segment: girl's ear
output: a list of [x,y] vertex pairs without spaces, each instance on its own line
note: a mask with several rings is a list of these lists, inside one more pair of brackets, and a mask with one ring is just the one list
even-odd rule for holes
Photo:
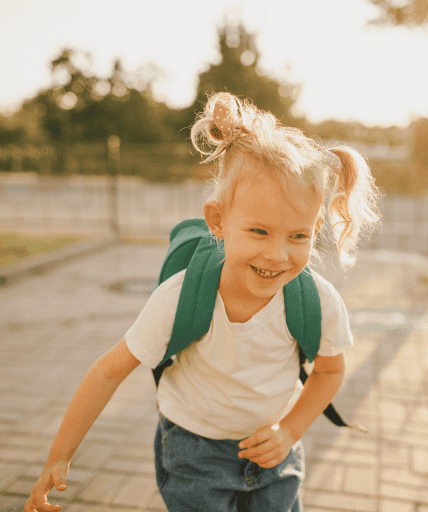
[[220,204],[216,201],[207,201],[204,205],[203,209],[204,213],[205,220],[208,227],[215,237],[219,238],[223,238],[223,219],[222,212]]

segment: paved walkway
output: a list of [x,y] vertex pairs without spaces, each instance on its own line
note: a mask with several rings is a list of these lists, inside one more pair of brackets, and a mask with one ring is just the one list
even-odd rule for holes
[[[307,477],[304,489],[305,512],[337,511],[374,512],[428,512],[428,266],[426,260],[397,255],[396,259],[367,253],[358,267],[343,277],[334,260],[325,259],[327,269],[320,271],[335,284],[348,306],[356,347],[348,353],[346,380],[334,403],[353,422],[363,423],[370,429],[367,435],[356,430],[333,427],[321,416],[304,437],[307,456]],[[118,245],[57,267],[42,275],[29,278],[0,290],[0,325],[1,347],[0,374],[0,511],[7,512],[22,510],[23,504],[42,468],[52,441],[73,392],[91,363],[121,337],[139,313],[149,295],[124,293],[108,287],[122,280],[141,277],[156,278],[166,250],[165,246]],[[65,512],[166,511],[156,488],[154,476],[152,442],[156,423],[155,390],[150,370],[139,367],[122,385],[90,431],[73,459],[66,493],[51,492],[52,501],[61,504]]]

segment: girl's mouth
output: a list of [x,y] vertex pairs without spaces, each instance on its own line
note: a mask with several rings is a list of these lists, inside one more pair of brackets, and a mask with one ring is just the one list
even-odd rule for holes
[[253,270],[260,276],[263,278],[274,278],[280,275],[286,271],[282,271],[274,272],[258,268],[251,265],[250,265]]

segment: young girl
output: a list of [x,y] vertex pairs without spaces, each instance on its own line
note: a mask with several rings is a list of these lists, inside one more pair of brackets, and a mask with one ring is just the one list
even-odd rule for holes
[[[159,383],[158,398],[160,417],[155,442],[156,475],[159,489],[170,512],[215,512],[244,511],[297,512],[303,510],[299,492],[304,474],[303,450],[300,439],[337,393],[344,376],[344,351],[353,344],[344,304],[334,286],[312,271],[319,293],[322,312],[322,339],[312,372],[301,390],[297,343],[291,336],[286,326],[282,288],[302,271],[316,251],[314,241],[323,224],[325,192],[330,188],[329,213],[338,254],[343,265],[355,262],[352,254],[362,228],[378,222],[376,210],[377,190],[365,161],[357,152],[348,148],[325,150],[297,130],[281,126],[275,117],[227,93],[218,93],[210,98],[201,117],[192,128],[192,143],[209,161],[218,158],[219,168],[214,196],[204,204],[205,220],[214,237],[224,241],[225,254],[210,332],[180,352],[172,365],[165,370]],[[163,360],[171,334],[184,274],[183,270],[161,284],[151,296],[135,323],[121,340],[91,367],[74,395],[51,449],[47,463],[26,504],[25,512],[61,510],[47,503],[47,495],[52,486],[64,491],[70,461],[79,444],[118,386],[141,363],[153,369]],[[205,152],[207,143],[218,148],[211,154]]]

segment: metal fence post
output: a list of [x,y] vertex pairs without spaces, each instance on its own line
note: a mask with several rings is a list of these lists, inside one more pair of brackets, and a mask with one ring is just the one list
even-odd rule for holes
[[107,152],[109,180],[109,193],[110,215],[110,230],[117,235],[119,235],[118,200],[118,174],[120,174],[121,163],[120,158],[120,139],[117,135],[112,135],[108,138],[107,145]]

